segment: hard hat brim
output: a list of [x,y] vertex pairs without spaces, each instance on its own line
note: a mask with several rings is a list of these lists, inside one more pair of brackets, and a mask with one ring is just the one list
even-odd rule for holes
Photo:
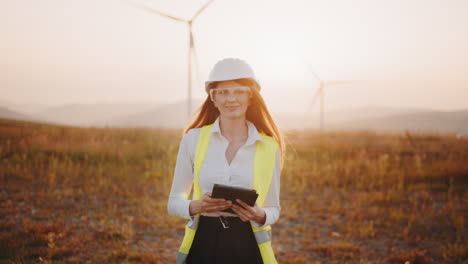
[[205,81],[205,90],[209,95],[209,88],[208,90],[209,84],[216,82],[227,81],[233,81],[243,79],[247,79],[253,81],[256,85],[258,89],[259,92],[261,88],[258,81],[254,78],[247,77],[245,78],[231,79],[213,80],[209,81]]

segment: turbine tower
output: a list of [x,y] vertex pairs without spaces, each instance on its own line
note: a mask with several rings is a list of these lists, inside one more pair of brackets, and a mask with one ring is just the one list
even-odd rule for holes
[[309,69],[314,77],[316,79],[319,84],[319,88],[318,89],[314,95],[310,106],[309,107],[307,111],[313,107],[318,99],[320,99],[320,130],[323,131],[325,127],[325,118],[324,93],[325,87],[333,86],[350,84],[361,83],[364,81],[360,80],[344,80],[326,81],[322,80],[314,71],[312,67],[309,64]]
[[192,30],[192,26],[194,21],[214,0],[210,0],[206,3],[188,20],[180,18],[170,15],[166,14],[152,8],[134,3],[131,3],[136,7],[142,9],[152,14],[154,14],[176,21],[186,23],[188,27],[189,38],[188,53],[188,81],[187,112],[187,117],[190,117],[191,113],[192,105],[192,57],[194,58],[195,64],[198,70],[198,58],[196,52],[194,39]]

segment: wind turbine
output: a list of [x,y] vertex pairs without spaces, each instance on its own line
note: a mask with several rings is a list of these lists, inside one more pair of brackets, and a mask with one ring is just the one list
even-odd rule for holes
[[196,52],[192,28],[193,23],[195,20],[214,0],[210,0],[202,6],[189,20],[184,19],[163,13],[159,11],[146,6],[133,3],[135,7],[142,9],[152,14],[154,14],[176,21],[186,23],[188,27],[189,38],[188,63],[188,87],[187,108],[187,116],[190,117],[191,113],[192,105],[191,107],[192,101],[192,55],[198,70],[198,58]]
[[325,87],[333,86],[350,84],[361,83],[364,81],[360,80],[344,80],[326,81],[322,80],[314,71],[312,67],[308,65],[311,72],[314,77],[318,82],[319,83],[319,87],[315,94],[314,95],[311,104],[308,109],[307,112],[314,106],[318,98],[320,99],[320,130],[323,131],[325,127],[325,122],[324,97],[324,93]]

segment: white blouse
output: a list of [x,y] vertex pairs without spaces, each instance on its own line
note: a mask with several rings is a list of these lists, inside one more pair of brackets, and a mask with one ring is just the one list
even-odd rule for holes
[[[199,182],[202,195],[207,192],[211,192],[215,183],[247,188],[252,188],[253,180],[253,166],[257,140],[264,142],[254,124],[246,119],[248,127],[248,138],[245,143],[239,149],[229,165],[225,155],[229,142],[221,133],[218,116],[213,125],[209,145],[199,176]],[[183,137],[180,143],[176,166],[174,172],[174,177],[168,202],[168,210],[169,214],[180,217],[193,220],[189,212],[189,205],[191,201],[187,198],[192,187],[194,170],[194,156],[200,131],[200,128],[192,128]],[[266,198],[263,208],[266,214],[266,220],[263,226],[254,221],[251,221],[254,226],[258,228],[270,225],[276,222],[279,216],[280,210],[279,196],[280,190],[280,161],[279,157],[280,151],[279,148],[276,153],[276,163],[269,191]],[[225,212],[214,212],[210,213],[202,213],[202,215],[209,216],[227,216],[238,217],[237,215]]]

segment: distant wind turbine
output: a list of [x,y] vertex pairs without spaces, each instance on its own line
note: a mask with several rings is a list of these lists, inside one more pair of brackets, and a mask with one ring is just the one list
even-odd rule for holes
[[318,98],[319,100],[320,98],[320,130],[324,130],[325,126],[325,122],[324,95],[324,91],[325,87],[341,85],[360,83],[361,83],[365,82],[361,80],[343,80],[329,81],[325,81],[319,78],[319,76],[314,72],[313,68],[309,65],[308,65],[311,72],[314,77],[318,82],[319,83],[319,87],[315,94],[314,95],[311,104],[308,109],[307,112],[314,106]]
[[192,56],[194,57],[195,63],[198,70],[198,59],[195,47],[194,39],[192,29],[192,25],[194,21],[214,0],[210,0],[200,8],[191,19],[187,20],[166,14],[146,6],[137,4],[136,3],[132,3],[135,7],[139,8],[151,13],[173,20],[180,22],[187,23],[188,27],[189,37],[188,65],[188,86],[187,107],[187,116],[190,117],[191,113],[192,105],[191,107],[192,101]]

